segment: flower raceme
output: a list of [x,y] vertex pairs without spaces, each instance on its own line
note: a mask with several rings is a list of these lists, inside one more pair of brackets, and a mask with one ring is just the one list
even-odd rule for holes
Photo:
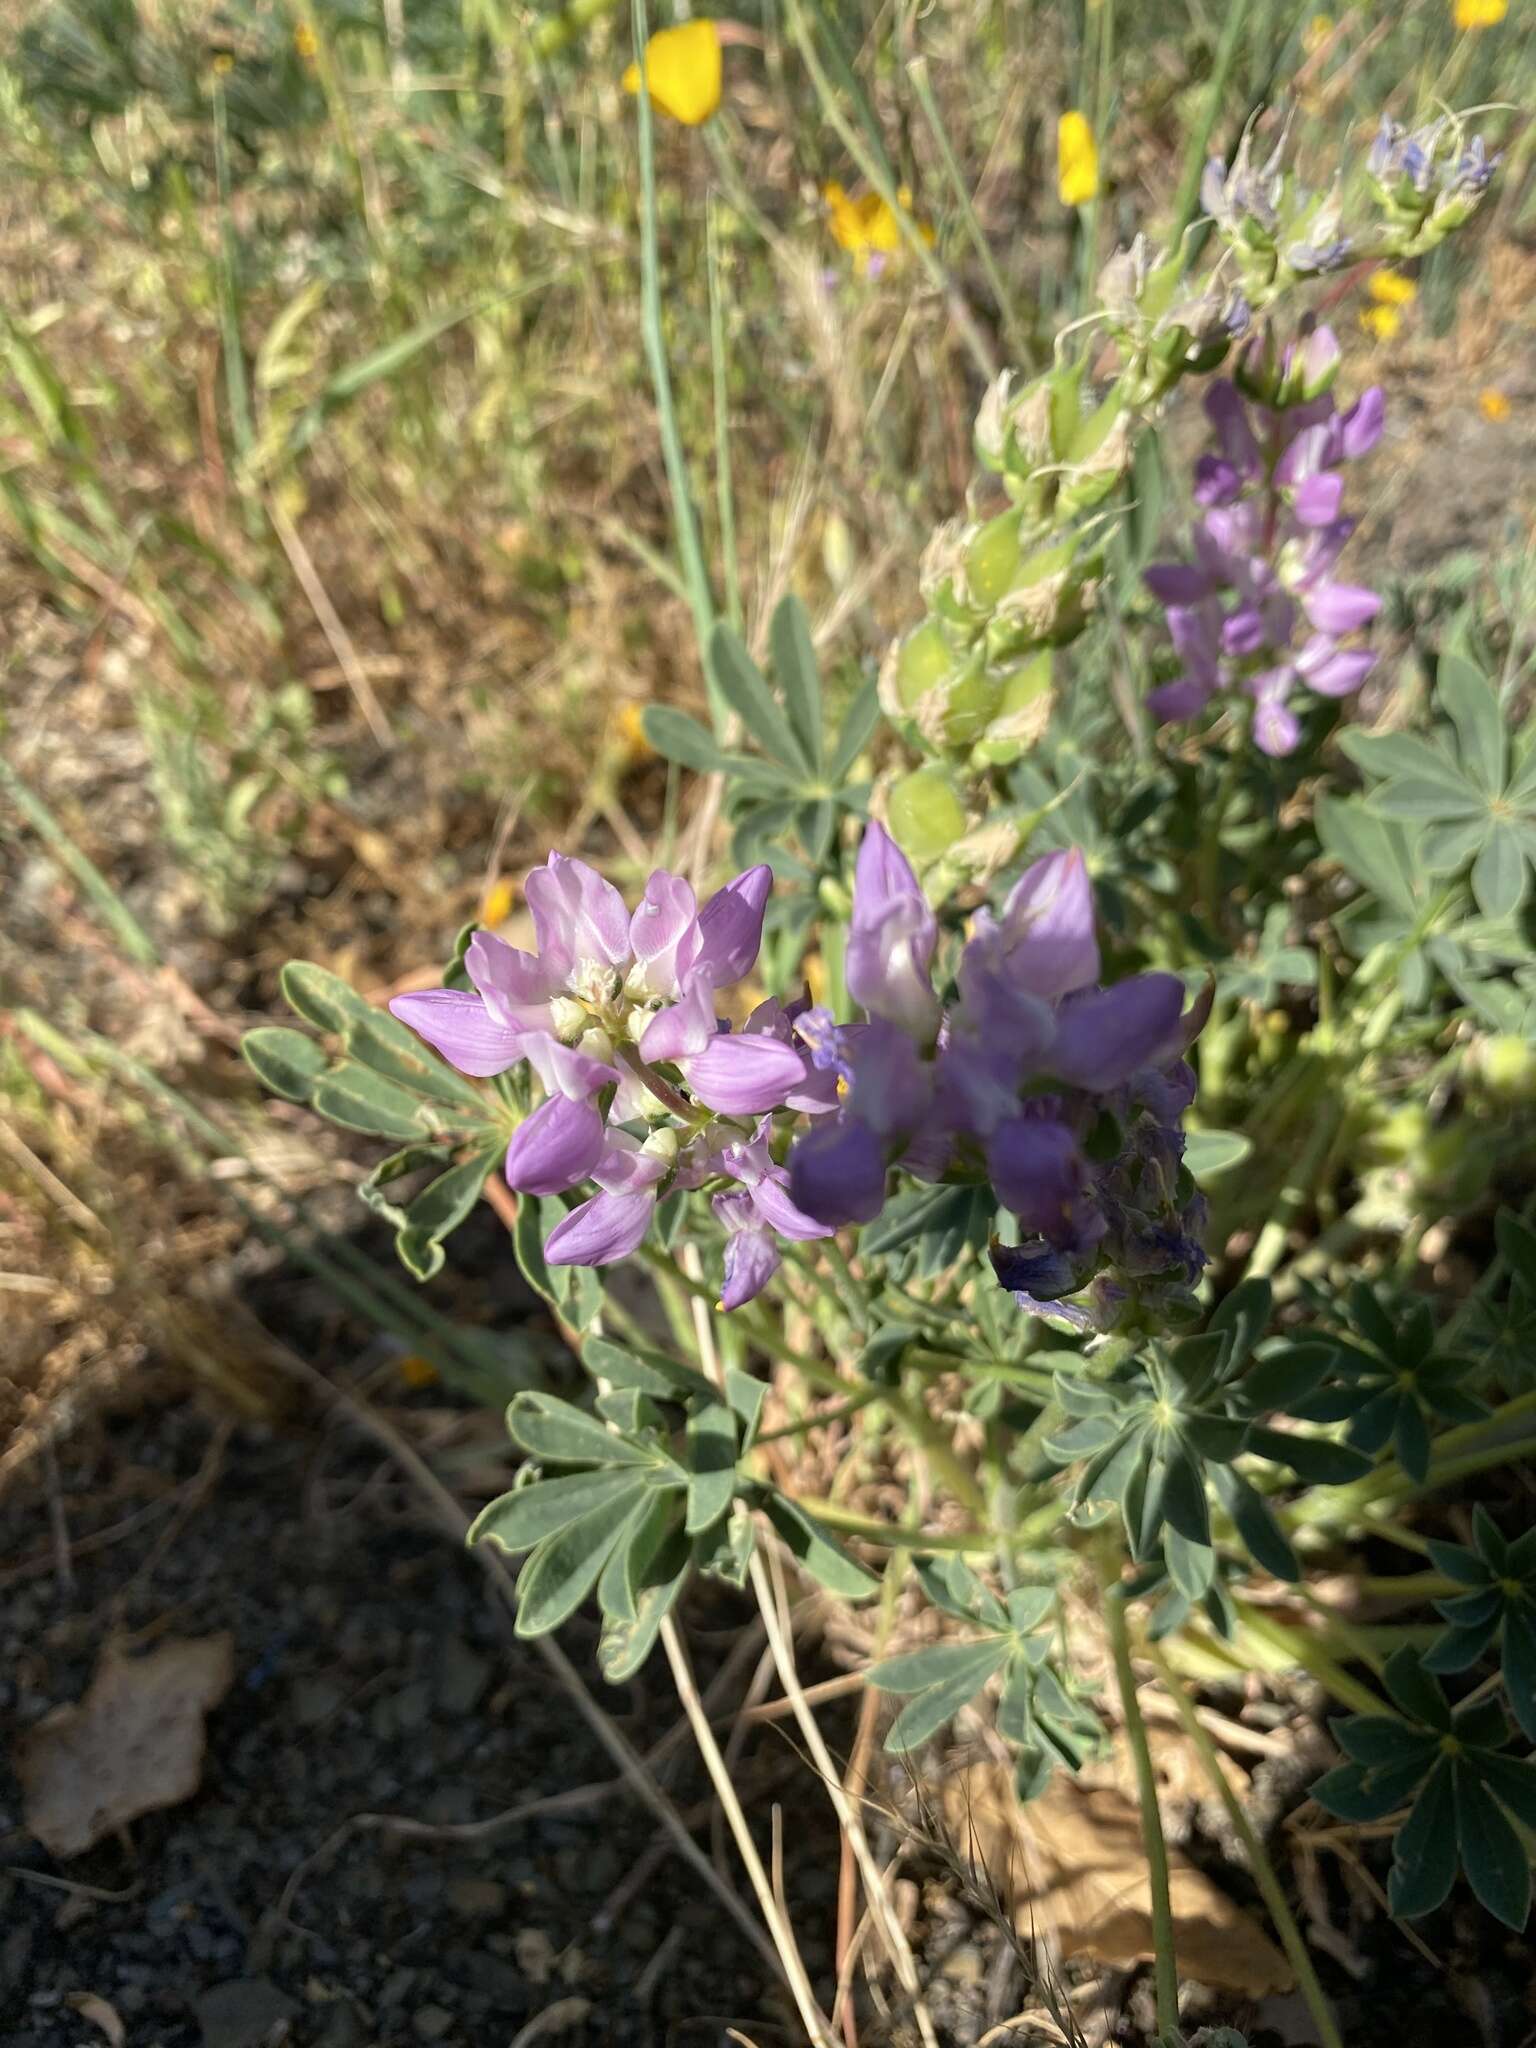
[[776,1003],[764,1004],[734,1033],[715,1014],[715,992],[742,979],[756,960],[772,873],[765,865],[746,870],[700,907],[683,877],[654,872],[633,915],[613,886],[584,863],[555,854],[525,884],[539,950],[531,955],[482,930],[464,954],[469,990],[442,988],[397,996],[390,1009],[461,1071],[484,1078],[525,1063],[539,1077],[545,1098],[513,1135],[505,1163],[509,1186],[531,1195],[555,1195],[590,1180],[599,1191],[558,1223],[544,1250],[550,1263],[607,1264],[627,1256],[641,1244],[663,1188],[698,1187],[723,1177],[746,1188],[751,1214],[727,1212],[738,1266],[760,1272],[766,1260],[757,1238],[775,1219],[787,1235],[825,1235],[812,1220],[794,1214],[780,1192],[783,1176],[762,1153],[759,1119],[777,1108],[830,1108],[834,1094],[793,1041],[790,1014]]
[[1162,605],[1183,673],[1152,691],[1148,706],[1162,723],[1195,717],[1221,692],[1238,691],[1252,700],[1254,739],[1269,755],[1288,755],[1298,744],[1301,726],[1288,700],[1298,687],[1333,698],[1356,690],[1374,663],[1372,653],[1344,641],[1374,617],[1382,600],[1367,588],[1337,580],[1333,571],[1356,522],[1342,513],[1343,463],[1366,455],[1381,435],[1385,407],[1380,387],[1369,388],[1346,412],[1338,413],[1328,389],[1340,356],[1332,330],[1319,327],[1271,373],[1251,350],[1238,372],[1253,398],[1227,379],[1213,381],[1204,403],[1217,445],[1196,463],[1194,496],[1206,512],[1192,533],[1193,561],[1156,564],[1144,572],[1147,586]]
[[[1018,1222],[1020,1244],[993,1250],[999,1276],[1026,1307],[1085,1321],[1101,1319],[1145,1281],[1190,1287],[1205,1260],[1194,1238],[1199,1202],[1182,1171],[1181,1113],[1193,1090],[1182,1056],[1202,1018],[1185,1011],[1185,986],[1173,975],[1149,973],[1101,988],[1092,891],[1081,854],[1050,853],[1027,869],[998,915],[980,912],[957,962],[954,1000],[942,1004],[931,979],[939,928],[911,868],[881,824],[868,827],[859,855],[846,960],[846,985],[867,1021],[840,1028],[823,1012],[810,1011],[797,1026],[817,1067],[838,1076],[840,1105],[797,1141],[789,1155],[789,1193],[798,1210],[828,1225],[872,1221],[884,1204],[889,1167],[898,1163],[919,1180],[987,1184]],[[1104,1283],[1092,1308],[1060,1303],[1095,1279]]]

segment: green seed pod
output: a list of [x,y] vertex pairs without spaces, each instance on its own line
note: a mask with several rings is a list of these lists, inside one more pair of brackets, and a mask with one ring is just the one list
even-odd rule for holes
[[970,753],[972,764],[979,769],[1010,765],[1036,744],[1049,721],[1052,704],[1052,649],[1045,647],[1007,674],[1003,681],[997,709]]
[[987,522],[975,531],[965,551],[964,570],[968,593],[974,604],[991,609],[1013,584],[1021,556],[1020,532],[1023,516],[1021,510],[1013,509]]
[[962,801],[947,771],[937,766],[926,766],[903,777],[891,788],[887,803],[887,823],[893,837],[914,862],[922,866],[939,858],[963,836],[967,822]]
[[1496,1034],[1477,1038],[1470,1050],[1466,1065],[1469,1078],[1480,1097],[1499,1104],[1518,1105],[1536,1105],[1536,1049],[1523,1037],[1513,1034]]

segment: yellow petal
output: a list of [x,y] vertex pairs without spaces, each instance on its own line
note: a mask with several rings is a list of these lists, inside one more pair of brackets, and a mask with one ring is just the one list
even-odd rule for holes
[[1076,110],[1069,110],[1060,116],[1058,124],[1058,189],[1061,202],[1069,207],[1087,204],[1096,197],[1099,189],[1098,154],[1092,130],[1085,115]]
[[1477,30],[1496,25],[1505,19],[1508,9],[1507,0],[1455,0],[1453,15],[1455,26],[1461,30]]
[[1509,417],[1511,409],[1510,400],[1503,392],[1494,387],[1488,387],[1479,392],[1478,403],[1482,417],[1493,423],[1501,423]]
[[1401,306],[1412,302],[1417,297],[1417,286],[1413,280],[1392,269],[1376,269],[1371,273],[1367,288],[1372,299],[1385,306]]
[[504,878],[499,878],[487,888],[479,909],[479,923],[493,927],[505,922],[511,911],[514,897],[512,884]]
[[1382,341],[1390,340],[1398,333],[1401,323],[1401,316],[1394,306],[1377,304],[1363,309],[1359,316],[1362,327],[1375,338]]
[[[700,125],[714,114],[720,105],[722,82],[721,45],[715,21],[704,18],[655,31],[647,41],[645,56],[649,95],[653,106],[684,125]],[[633,63],[623,75],[624,90],[638,94],[640,83],[639,66]]]

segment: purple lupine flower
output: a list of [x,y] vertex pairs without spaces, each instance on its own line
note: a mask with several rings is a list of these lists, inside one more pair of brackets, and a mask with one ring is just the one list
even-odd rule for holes
[[[1207,394],[1206,409],[1218,447],[1196,463],[1194,496],[1205,511],[1190,535],[1194,561],[1152,565],[1143,579],[1162,606],[1182,673],[1149,693],[1149,709],[1162,724],[1191,718],[1224,691],[1239,691],[1251,699],[1254,739],[1270,755],[1289,754],[1300,741],[1300,723],[1289,701],[1297,686],[1323,696],[1342,696],[1358,688],[1374,662],[1369,652],[1339,643],[1369,623],[1382,603],[1374,591],[1336,579],[1333,568],[1355,525],[1343,512],[1342,463],[1368,454],[1383,430],[1384,396],[1373,386],[1342,414],[1326,388],[1340,356],[1332,330],[1317,328],[1287,354],[1269,383],[1275,403],[1248,402],[1233,381],[1217,380]],[[1263,381],[1258,347],[1246,381]]]
[[724,1148],[720,1166],[739,1183],[739,1190],[716,1194],[711,1206],[728,1233],[719,1306],[730,1312],[755,1297],[781,1265],[780,1238],[807,1242],[831,1235],[831,1228],[800,1212],[788,1192],[788,1170],[774,1162],[768,1147],[766,1121],[752,1140]]
[[[1169,974],[1145,974],[1102,988],[1092,891],[1080,852],[1049,854],[1027,869],[997,914],[979,912],[955,968],[955,997],[947,1006],[910,999],[914,984],[928,997],[934,945],[912,899],[920,894],[915,877],[880,825],[871,824],[861,849],[852,922],[867,938],[857,982],[867,1006],[886,1006],[864,1023],[837,1027],[825,1013],[809,1012],[798,1025],[814,1064],[841,1077],[839,1108],[794,1143],[788,1159],[790,1196],[799,1211],[829,1226],[873,1220],[884,1204],[889,1169],[898,1164],[920,1180],[986,1184],[1017,1223],[1033,1286],[1006,1281],[1023,1301],[1079,1290],[1110,1269],[1122,1244],[1140,1276],[1174,1264],[1172,1255],[1149,1264],[1144,1238],[1155,1227],[1180,1244],[1193,1230],[1177,1172],[1179,1089],[1169,1078],[1203,1019],[1200,1007],[1186,1015],[1184,984]],[[1169,1121],[1159,1128],[1163,1155],[1136,1129],[1144,1101],[1156,1101]],[[1138,1208],[1111,1177],[1122,1158],[1141,1204]],[[1153,1183],[1150,1161],[1173,1157],[1174,1171]],[[1104,1130],[1123,1135],[1104,1161]],[[923,933],[915,976],[910,934]],[[876,899],[872,910],[859,901],[866,882]],[[889,959],[876,952],[881,932],[889,937]]]

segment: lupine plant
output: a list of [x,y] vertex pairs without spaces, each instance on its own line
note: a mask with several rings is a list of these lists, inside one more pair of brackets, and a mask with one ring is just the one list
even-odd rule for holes
[[[518,1628],[534,1635],[596,1600],[604,1674],[618,1683],[675,1638],[677,1607],[696,1573],[766,1596],[765,1556],[845,1603],[885,1599],[870,1683],[897,1706],[885,1742],[910,1763],[948,1724],[986,1725],[1013,1756],[1021,1800],[1107,1743],[1102,1648],[1119,1675],[1119,1718],[1151,1784],[1129,1631],[1173,1674],[1216,1646],[1230,1671],[1310,1670],[1352,1710],[1316,1799],[1344,1820],[1397,1821],[1392,1910],[1430,1912],[1458,1876],[1510,1927],[1525,1917],[1536,1766],[1510,1742],[1536,1735],[1532,1544],[1491,1507],[1462,1523],[1455,1488],[1529,1453],[1536,1235],[1511,1209],[1534,1132],[1527,868],[1536,856],[1529,650],[1521,619],[1471,608],[1429,647],[1373,642],[1382,597],[1340,560],[1390,408],[1357,378],[1317,299],[1365,265],[1423,257],[1474,214],[1495,161],[1457,118],[1409,131],[1384,118],[1376,143],[1313,192],[1250,132],[1201,187],[1211,240],[1136,241],[1104,270],[1093,315],[1031,380],[1003,375],[979,401],[973,498],[926,550],[917,617],[873,676],[828,688],[798,599],[780,604],[762,667],[733,627],[700,618],[713,725],[658,706],[648,726],[657,748],[720,786],[740,872],[709,894],[660,867],[630,904],[596,866],[557,850],[523,884],[535,951],[472,927],[437,987],[397,996],[384,1016],[311,966],[289,967],[286,993],[320,1037],[264,1028],[246,1050],[273,1089],[397,1146],[365,1187],[420,1277],[493,1175],[516,1202],[511,1247],[579,1368],[512,1399],[518,1478],[472,1533],[520,1558]],[[1435,1569],[1374,1582],[1391,1618],[1363,1629],[1275,1592],[1345,1558],[1364,1532]],[[894,1516],[806,1493],[797,1447],[845,1427],[844,1471],[894,1481],[909,1507]],[[1484,1273],[1459,1303],[1428,1286],[1417,1247],[1446,1214],[1488,1242]],[[1144,1801],[1163,2041],[1180,2040],[1165,1855],[1155,1800]],[[1186,522],[1171,515],[1165,426],[1193,386],[1208,430]],[[1277,1883],[1268,1888],[1323,2042],[1340,2038]],[[910,1641],[888,1637],[897,1594],[914,1586],[934,1625]]]

